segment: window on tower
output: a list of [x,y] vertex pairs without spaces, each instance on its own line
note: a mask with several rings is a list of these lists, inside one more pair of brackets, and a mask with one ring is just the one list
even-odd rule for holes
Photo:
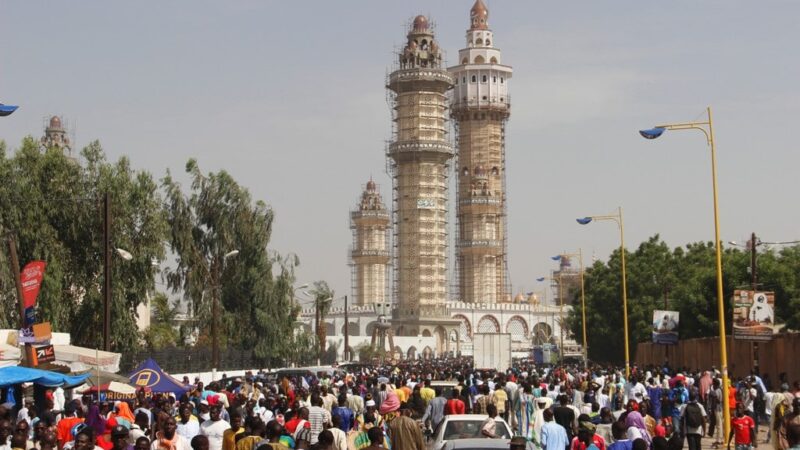
[[484,75],[482,77],[482,82],[485,83],[487,82],[487,77],[488,76]]
[[504,77],[501,77],[500,79],[500,83],[503,84],[504,82]]
[[471,80],[473,83],[477,82],[477,77],[476,75],[472,75]]
[[495,76],[493,76],[493,83],[497,83],[497,77]]

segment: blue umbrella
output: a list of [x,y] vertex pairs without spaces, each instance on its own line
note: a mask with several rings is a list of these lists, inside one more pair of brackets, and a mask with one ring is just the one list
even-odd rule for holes
[[17,110],[18,106],[12,105],[7,105],[0,103],[0,116],[7,116],[11,114],[16,110]]

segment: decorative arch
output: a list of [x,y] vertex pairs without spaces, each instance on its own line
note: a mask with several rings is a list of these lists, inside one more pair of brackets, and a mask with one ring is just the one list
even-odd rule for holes
[[478,37],[475,41],[475,44],[479,46],[482,46],[484,42],[482,38]]
[[481,55],[477,55],[474,60],[474,63],[477,64],[482,64],[485,62],[485,58]]
[[359,335],[359,331],[358,324],[355,322],[349,322],[349,326],[343,324],[341,328],[341,335],[344,335],[346,331],[347,332],[349,336],[357,336]]
[[509,319],[506,325],[506,332],[510,334],[512,341],[518,342],[522,342],[527,340],[528,334],[528,325],[524,318],[520,316],[516,315]]
[[457,341],[458,343],[459,335],[458,331],[454,330],[451,330],[449,334],[449,340],[451,344],[455,344]]
[[412,360],[416,359],[417,350],[415,346],[413,346],[409,348],[407,352],[407,359]]
[[428,346],[426,346],[423,350],[422,354],[422,358],[426,360],[432,359],[434,355],[434,353],[432,349]]
[[423,329],[422,336],[425,337],[431,337],[432,335],[431,331],[427,329],[425,329],[424,331]]
[[460,321],[458,335],[462,342],[471,342],[473,333],[471,324],[469,320],[466,316],[459,314],[455,314],[452,318]]
[[436,338],[436,348],[437,354],[444,354],[448,349],[448,342],[447,338],[448,336],[447,332],[443,326],[439,325],[434,329],[434,334]]
[[335,336],[336,334],[336,330],[334,324],[329,322],[325,322],[325,328],[326,336],[328,337]]
[[[498,62],[497,58],[493,56],[493,57],[490,58],[490,63],[495,64],[499,63]],[[488,46],[488,42],[487,40],[487,44]]]
[[468,59],[469,58],[465,57],[461,60],[461,64],[468,64]]
[[498,320],[492,315],[484,315],[479,321],[477,327],[477,333],[499,333],[501,328]]
[[533,328],[533,341],[534,345],[541,345],[547,343],[551,343],[553,339],[552,330],[549,324],[542,322],[538,322]]

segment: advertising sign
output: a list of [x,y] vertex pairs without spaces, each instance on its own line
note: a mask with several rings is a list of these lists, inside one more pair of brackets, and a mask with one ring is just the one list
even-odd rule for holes
[[54,348],[51,344],[46,346],[36,347],[30,347],[29,360],[31,367],[35,367],[43,363],[55,361],[55,357]]
[[774,308],[774,292],[762,292],[746,290],[735,290],[733,301],[733,335],[735,339],[759,341],[768,341],[772,339],[773,327],[775,323]]
[[52,332],[50,322],[43,322],[45,323],[31,325],[19,330],[18,337],[18,344],[45,344],[49,342],[52,337]]
[[35,321],[35,315],[34,310],[37,298],[43,278],[46,265],[45,261],[32,261],[24,267],[20,275],[22,290],[23,301],[25,312],[25,325],[30,327]]
[[676,345],[678,341],[679,311],[654,310],[653,315],[652,337],[653,343],[665,345]]

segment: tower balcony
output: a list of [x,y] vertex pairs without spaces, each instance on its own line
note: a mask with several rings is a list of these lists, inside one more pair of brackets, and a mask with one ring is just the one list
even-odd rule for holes
[[492,255],[496,256],[502,254],[503,250],[503,241],[499,240],[460,240],[457,244],[459,249],[459,253],[464,254],[477,254]]
[[397,70],[393,72],[389,75],[388,82],[386,87],[399,94],[400,93],[414,91],[423,91],[444,92],[452,87],[454,83],[454,77],[445,69],[441,69],[426,67],[413,68]]
[[366,249],[351,249],[351,256],[354,262],[354,263],[375,264],[388,264],[390,257],[390,253],[388,250]]
[[480,112],[495,112],[499,113],[504,117],[510,116],[511,102],[510,95],[500,96],[493,95],[489,97],[484,96],[480,98],[475,96],[460,98],[454,98],[451,104],[451,116],[459,120],[469,120],[470,116],[466,115],[467,113]]
[[428,157],[431,159],[444,161],[451,158],[455,153],[452,145],[445,141],[438,140],[432,141],[415,140],[413,141],[399,141],[390,143],[387,151],[387,155],[397,161],[408,159],[416,159]]
[[502,199],[498,196],[472,196],[468,198],[463,198],[459,200],[459,215],[464,214],[500,214],[502,207]]
[[352,223],[351,228],[355,228],[358,225],[373,225],[388,224],[390,219],[390,215],[388,211],[384,209],[379,210],[354,210],[350,212],[350,216]]

